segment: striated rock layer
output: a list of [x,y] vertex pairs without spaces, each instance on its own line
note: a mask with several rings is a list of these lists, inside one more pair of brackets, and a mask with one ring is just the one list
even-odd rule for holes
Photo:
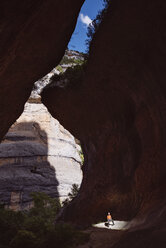
[[59,122],[50,115],[45,106],[41,103],[29,103],[27,102],[23,113],[20,117],[9,130],[4,139],[0,145],[0,201],[5,203],[5,205],[9,205],[11,209],[20,209],[29,208],[31,205],[31,199],[30,192],[44,192],[53,197],[58,197],[62,200],[66,198],[71,189],[73,183],[80,185],[82,178],[82,174],[80,166],[81,162],[79,154],[78,145],[76,145],[74,137],[66,130],[61,126]]
[[0,139],[5,135],[9,127],[13,124],[23,111],[23,106],[28,99],[34,82],[52,70],[61,60],[74,29],[79,11],[84,0],[65,0],[61,1],[57,0],[20,0],[0,0],[0,7],[1,12],[0,19],[0,77],[0,121],[1,125],[0,132]]
[[[131,248],[140,239],[139,247],[156,247],[158,239],[159,247],[164,247],[164,230],[166,213],[165,208],[166,199],[165,195],[166,177],[166,100],[166,60],[165,31],[166,21],[165,17],[166,5],[165,0],[146,0],[126,1],[117,0],[111,1],[111,5],[91,45],[90,56],[84,80],[76,85],[69,85],[67,89],[53,88],[47,88],[42,95],[43,101],[50,111],[62,124],[66,128],[82,141],[85,158],[83,182],[78,196],[64,212],[62,217],[67,220],[82,224],[87,224],[104,219],[107,211],[111,211],[114,218],[129,219],[138,216],[133,222],[136,226],[139,220],[140,228],[152,228],[147,230],[149,243],[141,242],[142,238],[146,238],[146,232],[141,232],[132,240],[132,234],[121,243],[119,247],[128,247],[129,237]],[[157,227],[162,230],[156,232]]]

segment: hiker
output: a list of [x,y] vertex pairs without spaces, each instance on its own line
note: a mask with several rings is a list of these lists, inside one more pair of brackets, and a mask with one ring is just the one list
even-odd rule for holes
[[107,217],[107,221],[109,226],[111,221],[113,226],[114,224],[114,222],[110,213],[111,212],[108,212]]

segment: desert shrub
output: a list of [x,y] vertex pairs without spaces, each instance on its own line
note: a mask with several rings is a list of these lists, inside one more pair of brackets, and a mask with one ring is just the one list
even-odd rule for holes
[[84,60],[78,59],[73,61],[75,62],[74,63],[78,65],[80,65],[84,64]]
[[71,194],[70,192],[68,195],[70,200],[74,199],[77,195],[79,190],[79,185],[77,184],[72,184]]
[[43,243],[43,248],[45,247],[49,247],[51,248],[55,247],[55,243],[57,247],[70,247],[74,240],[74,230],[71,226],[64,224],[56,224],[54,229],[48,233],[46,238],[44,242]]
[[15,237],[13,239],[10,243],[10,247],[15,248],[35,248],[37,244],[36,236],[32,232],[25,230],[19,230]]
[[70,64],[74,63],[75,60],[72,58],[70,58],[67,56],[65,54],[60,62],[60,65],[65,64]]
[[18,230],[22,228],[22,226],[24,219],[24,213],[20,212],[15,212],[11,210],[3,208],[0,208],[0,244],[3,245],[7,245],[14,237],[17,233]]
[[84,60],[80,59],[71,58],[65,55],[64,55],[62,59],[63,60],[61,60],[59,65],[68,64],[75,64],[80,65],[84,63]]
[[60,204],[58,199],[52,198],[47,195],[47,194],[40,192],[38,193],[33,193],[32,195],[34,203],[34,207],[30,209],[30,210],[27,214],[24,220],[24,229],[30,231],[32,231],[35,235],[40,237],[40,236],[45,234],[46,233],[51,229],[54,224],[54,219],[55,221],[56,216],[60,209]]
[[76,83],[76,84],[79,83],[84,74],[85,68],[85,64],[81,65],[77,65],[73,67],[68,68],[62,76],[62,77],[67,79],[68,80],[71,85],[72,83],[72,85]]
[[[89,234],[79,231],[72,227],[71,225],[63,223],[59,223],[61,224],[56,224],[54,230],[48,233],[47,237],[44,243],[43,244],[42,248],[48,247],[50,248],[61,247],[66,248],[77,247],[78,244],[82,244],[86,243],[89,239]],[[55,245],[56,243],[56,247]]]
[[89,53],[90,46],[91,42],[93,39],[94,34],[96,33],[100,25],[100,24],[104,18],[106,13],[107,13],[107,10],[111,2],[111,0],[104,0],[104,8],[98,12],[98,13],[96,17],[88,27],[87,33],[87,37],[88,37],[86,41],[87,49],[87,53]]
[[84,156],[83,151],[80,145],[79,157],[80,155],[81,161],[81,165],[85,164],[84,163]]
[[68,68],[65,72],[58,74],[60,75],[54,74],[50,79],[50,84],[45,87],[47,88],[57,86],[61,87],[65,87],[69,86],[71,87],[75,87],[79,86],[85,73],[86,64],[86,60],[84,63],[80,65],[76,65]]
[[49,197],[48,195],[42,192],[37,192],[39,193],[34,192],[33,194],[32,192],[32,196],[34,203],[34,207],[30,209],[29,214],[29,216],[40,216],[45,219],[47,219],[51,221],[55,218],[56,214],[59,212],[60,208],[60,204],[58,199]]
[[77,184],[72,184],[71,192],[68,194],[68,198],[63,201],[62,204],[64,206],[68,205],[77,195],[79,191],[79,185]]
[[[43,193],[33,193],[32,195],[34,202],[34,207],[28,211],[22,212],[19,211],[17,212],[1,207],[0,210],[0,248],[41,248],[50,247],[48,248],[65,247],[63,248],[71,247],[76,244],[83,243],[88,240],[88,236],[78,231],[71,226],[63,223],[59,224],[55,224],[55,218],[60,208],[59,200],[50,198],[49,196]],[[72,195],[76,193],[77,187],[74,187]]]
[[62,67],[60,66],[62,65],[58,65],[56,68],[61,74],[63,71]]

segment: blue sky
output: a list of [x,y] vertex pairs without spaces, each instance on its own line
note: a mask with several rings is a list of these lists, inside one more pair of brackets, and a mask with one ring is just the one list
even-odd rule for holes
[[85,1],[81,9],[80,13],[78,17],[77,24],[74,32],[68,45],[68,48],[71,50],[76,50],[80,52],[86,52],[86,48],[85,41],[87,38],[87,34],[86,36],[88,26],[91,22],[96,16],[98,12],[98,11],[102,9],[104,5],[103,4],[103,0],[85,0]]

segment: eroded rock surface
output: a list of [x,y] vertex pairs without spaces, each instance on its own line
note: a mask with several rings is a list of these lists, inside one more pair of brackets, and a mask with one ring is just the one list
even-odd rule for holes
[[[85,157],[84,178],[79,195],[61,216],[66,220],[70,220],[77,223],[88,224],[104,218],[109,208],[114,218],[127,219],[137,216],[133,222],[132,232],[126,234],[124,238],[116,244],[116,248],[141,247],[165,247],[165,196],[166,128],[166,103],[165,99],[166,93],[166,67],[165,29],[166,23],[165,15],[166,9],[166,2],[162,0],[125,0],[114,0],[92,44],[85,80],[76,88],[68,85],[68,89],[47,89],[43,95],[43,100],[53,115],[69,130],[82,141]],[[2,135],[6,133],[7,128],[16,120],[23,108],[23,104],[30,93],[32,83],[52,69],[58,63],[64,52],[69,37],[74,26],[75,16],[83,1],[66,1],[32,1],[22,1],[19,9],[17,1],[9,1],[3,0],[0,5],[7,10],[1,17],[2,22],[1,29],[2,36],[1,51],[2,64],[1,71],[1,109],[0,118]],[[21,14],[17,15],[16,7]]]
[[[156,1],[132,0],[122,1],[113,1],[104,20],[95,36],[91,45],[90,56],[84,80],[77,87],[70,85],[65,89],[55,88],[48,88],[42,93],[43,101],[53,116],[55,115],[61,123],[77,137],[81,140],[85,156],[84,175],[82,186],[78,196],[64,212],[62,217],[67,220],[82,224],[92,223],[104,219],[107,211],[111,211],[114,218],[123,220],[132,218],[137,215],[135,225],[142,222],[142,229],[150,223],[152,241],[150,245],[156,247],[157,238],[164,238],[164,221],[166,217],[164,205],[166,201],[165,193],[166,179],[166,128],[166,83],[166,62],[165,29],[166,21],[165,16],[166,2],[162,0]],[[163,230],[157,234],[154,230],[159,226]],[[119,247],[127,247],[127,237],[125,245],[121,243]],[[145,239],[146,232],[141,233]],[[141,245],[147,245],[142,241]]]
[[1,125],[0,132],[0,139],[5,135],[9,127],[13,124],[23,111],[24,104],[28,99],[34,82],[48,73],[60,62],[74,29],[79,11],[84,0],[66,0],[62,1],[56,0],[27,0],[18,1],[20,0],[0,0],[0,7],[1,12],[0,19],[0,100],[0,121]]
[[66,197],[71,190],[72,184],[77,183],[79,186],[82,180],[81,161],[79,154],[79,147],[75,142],[74,137],[60,125],[60,123],[49,114],[46,107],[41,103],[31,103],[27,102],[23,113],[17,121],[11,127],[0,145],[0,201],[5,203],[5,205],[9,205],[11,209],[20,209],[29,208],[31,205],[31,199],[30,192],[44,192],[53,197],[58,197],[63,201]]

